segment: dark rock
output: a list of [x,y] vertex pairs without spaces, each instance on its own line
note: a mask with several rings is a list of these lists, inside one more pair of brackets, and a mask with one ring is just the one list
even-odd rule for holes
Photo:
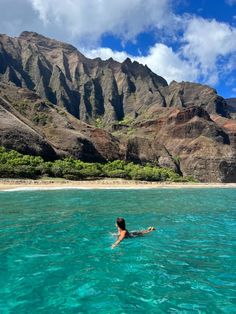
[[236,118],[236,98],[228,98],[230,99],[226,99],[227,107],[228,110],[232,118],[233,117],[235,120]]
[[8,111],[5,107],[5,103],[0,97],[0,146],[3,146],[8,149],[12,149],[16,150],[21,153],[32,155],[38,155],[42,156],[46,160],[52,160],[56,158],[56,154],[53,148],[42,135],[38,134],[35,130],[31,128],[26,124]]
[[138,163],[144,164],[150,162],[155,165],[162,167],[170,168],[179,173],[179,168],[176,162],[171,156],[165,147],[165,146],[159,143],[155,140],[149,140],[146,138],[134,137],[136,138],[129,139],[127,143],[126,153],[126,157],[125,157],[127,161],[132,161]]
[[229,117],[229,113],[227,109],[227,105],[225,100],[217,94],[216,90],[208,86],[195,83],[185,82],[178,83],[174,81],[168,86],[164,88],[162,92],[165,98],[167,107],[176,106],[180,108],[184,108],[194,106],[202,107],[210,114],[215,113],[219,114],[225,117]]

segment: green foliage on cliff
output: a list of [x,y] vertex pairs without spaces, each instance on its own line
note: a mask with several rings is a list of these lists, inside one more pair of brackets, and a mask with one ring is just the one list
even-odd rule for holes
[[150,164],[142,165],[135,164],[132,162],[127,162],[120,160],[104,163],[106,164],[84,162],[71,158],[66,158],[63,160],[57,160],[53,162],[45,162],[41,157],[35,156],[24,155],[12,150],[8,151],[4,148],[0,146],[0,178],[37,178],[42,176],[57,177],[64,178],[70,180],[77,180],[89,178],[100,178],[104,177],[115,178],[120,178],[136,180],[155,181],[189,181],[189,179],[181,177],[171,169],[157,167]]
[[34,178],[40,175],[41,174],[39,170],[38,171],[38,166],[44,162],[42,158],[38,156],[35,156],[23,155],[13,150],[7,152],[4,148],[0,147],[0,177],[13,177],[30,178]]

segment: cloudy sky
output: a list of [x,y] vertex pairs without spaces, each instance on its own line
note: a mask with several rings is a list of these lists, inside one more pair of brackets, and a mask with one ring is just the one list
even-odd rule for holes
[[168,82],[174,80],[179,81],[186,80],[212,85],[223,97],[236,97],[236,0],[102,0],[0,0],[0,33],[5,33],[15,37],[25,30],[34,31],[53,38],[71,43],[87,56],[92,57],[100,56],[103,60],[111,57],[122,62],[127,56],[149,66],[156,73],[166,78]]

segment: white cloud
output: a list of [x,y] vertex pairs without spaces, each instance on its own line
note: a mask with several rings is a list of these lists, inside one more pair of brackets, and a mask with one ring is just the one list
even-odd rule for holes
[[223,70],[232,71],[235,65],[236,41],[236,28],[231,27],[229,24],[217,22],[216,20],[208,20],[195,17],[188,20],[186,29],[183,36],[182,52],[183,56],[200,68],[204,80],[209,83],[216,84],[218,80],[218,75],[225,72]]
[[190,61],[184,60],[178,52],[174,52],[172,48],[165,45],[157,43],[156,45],[149,50],[149,54],[144,57],[138,57],[137,60],[142,63],[146,64],[156,73],[166,78],[168,82],[174,80],[179,81],[186,80],[193,81],[197,79],[199,74],[197,68],[192,65]]
[[18,35],[20,31],[26,30],[39,29],[39,21],[36,12],[33,11],[31,4],[24,0],[0,0],[0,32],[5,33],[9,35]]
[[236,28],[230,27],[229,24],[217,22],[216,20],[206,20],[202,18],[192,18],[189,22],[183,38],[186,43],[184,49],[184,53],[189,56],[196,57],[203,65],[207,64],[210,66],[215,63],[216,59],[219,55],[223,56],[232,53],[236,51]]
[[133,40],[139,33],[152,28],[160,28],[170,24],[170,19],[172,19],[170,7],[170,0],[145,0],[147,1],[139,0],[90,0],[29,0],[32,4],[33,8],[38,12],[40,18],[46,26],[55,25],[64,32],[66,32],[73,37],[77,37],[80,41],[85,39],[92,42],[100,39],[103,34],[107,33],[111,33],[118,36],[124,40]]
[[106,60],[110,58],[112,58],[117,61],[122,62],[128,57],[132,59],[133,59],[133,57],[124,51],[115,51],[110,48],[97,48],[93,49],[89,49],[91,50],[83,49],[82,51],[85,56],[93,59],[94,58],[100,57],[102,60]]

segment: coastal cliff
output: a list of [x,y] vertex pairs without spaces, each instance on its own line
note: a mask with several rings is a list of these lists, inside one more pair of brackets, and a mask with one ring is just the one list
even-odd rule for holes
[[190,175],[201,181],[208,182],[236,182],[236,121],[232,103],[218,95],[214,89],[208,86],[189,82],[172,82],[168,85],[165,79],[152,72],[148,67],[126,58],[122,64],[111,59],[105,60],[87,58],[72,46],[32,32],[24,32],[18,37],[0,36],[0,145],[24,153],[42,156],[47,160],[70,156],[89,162],[102,162],[119,159],[136,162],[143,164],[148,162],[163,167],[168,167],[185,176]]

